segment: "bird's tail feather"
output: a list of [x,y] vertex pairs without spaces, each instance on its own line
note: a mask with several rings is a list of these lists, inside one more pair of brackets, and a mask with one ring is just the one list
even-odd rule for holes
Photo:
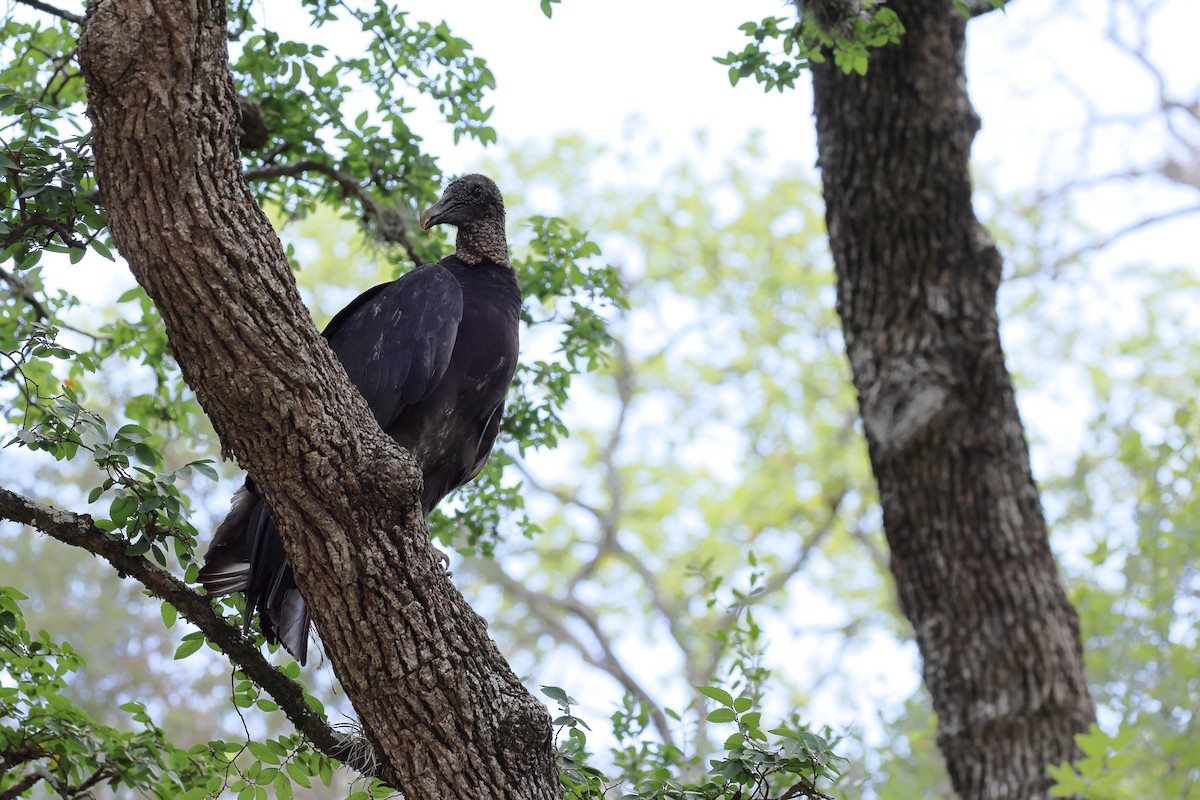
[[244,631],[248,632],[255,615],[259,617],[262,634],[271,644],[278,641],[303,665],[306,661],[310,619],[306,604],[298,590],[280,538],[265,503],[250,480],[235,494],[230,512],[214,534],[198,578],[209,593],[218,595],[243,590],[246,594]]
[[234,495],[230,512],[214,534],[199,574],[199,581],[210,594],[221,595],[246,589],[250,573],[249,556],[247,550],[249,517],[261,503],[261,499],[248,480]]

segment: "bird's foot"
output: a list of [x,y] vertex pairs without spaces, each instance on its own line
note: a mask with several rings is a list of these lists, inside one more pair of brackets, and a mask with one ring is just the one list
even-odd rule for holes
[[450,563],[450,559],[448,555],[435,546],[431,545],[431,549],[437,562],[445,573],[447,577],[452,577],[452,573],[449,568]]

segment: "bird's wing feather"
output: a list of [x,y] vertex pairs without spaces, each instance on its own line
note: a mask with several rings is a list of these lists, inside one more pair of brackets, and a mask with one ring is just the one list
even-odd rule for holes
[[355,385],[364,396],[380,424],[386,428],[403,408],[421,401],[439,384],[448,368],[463,313],[462,286],[449,271],[435,263],[417,268],[393,282],[374,287],[355,300],[333,319],[324,334]]

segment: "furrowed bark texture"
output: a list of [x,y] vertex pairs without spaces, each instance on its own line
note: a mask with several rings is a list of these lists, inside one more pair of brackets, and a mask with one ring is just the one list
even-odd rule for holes
[[924,678],[938,716],[939,745],[956,791],[962,798],[1023,800],[1048,796],[1047,766],[1077,757],[1073,736],[1095,717],[1083,669],[1078,621],[1058,577],[999,335],[996,302],[1002,259],[973,213],[968,168],[970,146],[979,123],[967,97],[963,64],[965,23],[948,1],[896,0],[890,4],[907,28],[900,45],[874,52],[867,76],[845,75],[831,63],[813,66],[815,111],[829,234],[837,272],[838,305],[880,494],[898,594],[922,654]]
[[228,69],[223,0],[100,0],[91,4],[78,50],[88,87],[97,175],[114,240],[162,314],[176,358],[228,450],[247,468],[274,511],[292,565],[335,669],[380,759],[378,776],[410,798],[548,798],[560,796],[547,711],[521,686],[486,634],[486,626],[456,591],[434,557],[418,503],[420,476],[413,460],[383,433],[314,327],[300,300],[278,239],[242,179],[234,128],[236,96]]

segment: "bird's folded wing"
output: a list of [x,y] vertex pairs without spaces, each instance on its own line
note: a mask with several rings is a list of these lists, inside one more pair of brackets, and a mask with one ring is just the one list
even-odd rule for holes
[[374,287],[361,295],[331,321],[323,333],[354,384],[364,396],[380,425],[386,428],[404,407],[416,404],[429,395],[443,378],[449,365],[463,313],[463,296],[460,284],[449,271],[436,263],[417,268],[393,282]]

